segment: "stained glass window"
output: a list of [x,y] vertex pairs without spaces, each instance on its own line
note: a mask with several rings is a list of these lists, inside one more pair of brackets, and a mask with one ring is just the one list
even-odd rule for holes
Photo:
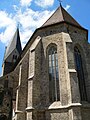
[[50,100],[51,102],[55,101],[59,101],[60,99],[59,85],[59,80],[58,67],[58,63],[57,52],[57,48],[53,46],[49,49],[48,55],[49,61],[49,89],[50,87],[49,91],[50,95]]
[[81,101],[86,101],[87,99],[86,93],[85,82],[84,74],[83,70],[82,59],[81,54],[78,48],[76,46],[74,49],[75,60],[77,73],[79,84],[80,93]]

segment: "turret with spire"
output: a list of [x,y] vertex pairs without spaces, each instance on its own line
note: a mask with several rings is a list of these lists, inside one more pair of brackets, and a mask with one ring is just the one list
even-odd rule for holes
[[10,42],[6,48],[4,58],[2,67],[3,67],[2,71],[3,75],[7,74],[12,71],[16,62],[22,51],[22,49],[20,39],[19,30],[18,27],[14,35],[12,40]]

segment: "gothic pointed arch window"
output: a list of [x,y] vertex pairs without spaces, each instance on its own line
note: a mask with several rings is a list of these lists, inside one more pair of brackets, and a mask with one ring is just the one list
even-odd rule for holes
[[50,102],[59,101],[60,99],[59,84],[59,80],[58,65],[58,61],[57,52],[57,48],[54,44],[53,46],[51,46],[48,52],[48,58],[49,64],[48,62],[49,66],[49,92]]
[[74,52],[76,67],[77,73],[79,85],[80,95],[81,101],[87,101],[87,98],[85,85],[85,81],[83,67],[82,58],[80,50],[79,51],[78,47],[76,47],[74,48]]

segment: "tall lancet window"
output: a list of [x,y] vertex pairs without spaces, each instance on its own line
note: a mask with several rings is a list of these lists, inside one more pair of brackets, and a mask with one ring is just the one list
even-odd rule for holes
[[51,46],[48,52],[49,64],[49,90],[50,102],[57,101],[61,100],[60,99],[59,85],[59,81],[58,66],[58,62],[57,51],[57,47],[56,46],[52,46],[52,48]]
[[78,48],[76,46],[74,49],[75,60],[77,73],[78,78],[79,86],[80,93],[81,101],[86,101],[87,99],[86,90],[85,85],[85,81],[83,69],[82,62],[81,54]]

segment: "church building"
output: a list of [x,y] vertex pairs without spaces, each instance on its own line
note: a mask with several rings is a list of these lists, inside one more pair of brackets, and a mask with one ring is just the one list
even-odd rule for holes
[[2,68],[3,74],[0,78],[0,120],[90,120],[90,45],[88,42],[88,30],[82,27],[64,8],[60,5],[57,9],[47,21],[39,28],[37,28],[27,43],[23,50],[22,49],[20,40],[19,29],[17,28],[13,38],[7,47],[5,51]]

